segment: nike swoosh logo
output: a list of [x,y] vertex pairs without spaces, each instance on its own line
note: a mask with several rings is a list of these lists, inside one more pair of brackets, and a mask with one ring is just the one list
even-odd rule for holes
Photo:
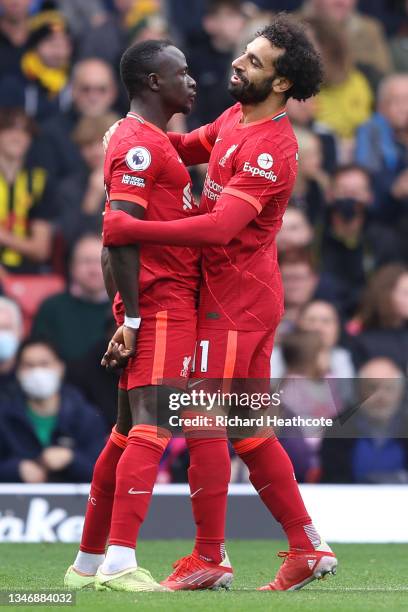
[[149,491],[137,491],[133,490],[133,486],[131,489],[129,489],[128,493],[133,495],[142,494],[148,494],[151,492]]
[[270,486],[271,483],[268,483],[257,491],[258,494],[265,489]]
[[190,496],[190,498],[192,498],[201,491],[204,489],[202,488],[197,489],[194,493],[193,492]]
[[223,140],[221,139],[223,138],[216,138],[216,142],[215,140],[216,143]]

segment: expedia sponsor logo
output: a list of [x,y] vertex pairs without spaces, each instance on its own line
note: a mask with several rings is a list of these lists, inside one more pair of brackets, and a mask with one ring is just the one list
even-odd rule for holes
[[244,172],[249,172],[253,177],[258,176],[259,176],[268,180],[271,180],[272,182],[276,182],[278,177],[277,176],[272,170],[267,171],[262,169],[258,167],[251,166],[250,162],[245,162],[243,169]]

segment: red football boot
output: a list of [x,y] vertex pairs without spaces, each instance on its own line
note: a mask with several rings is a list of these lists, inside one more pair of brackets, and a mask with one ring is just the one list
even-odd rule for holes
[[172,590],[188,590],[211,589],[213,590],[222,588],[229,589],[233,579],[233,572],[227,554],[221,564],[212,563],[201,559],[194,553],[175,562],[173,566],[175,568],[171,575],[161,583],[163,585]]
[[315,550],[310,552],[300,551],[280,552],[277,556],[285,558],[273,582],[259,588],[258,590],[265,591],[284,591],[299,590],[309,583],[316,579],[321,579],[328,574],[336,575],[337,559],[327,544],[323,543]]

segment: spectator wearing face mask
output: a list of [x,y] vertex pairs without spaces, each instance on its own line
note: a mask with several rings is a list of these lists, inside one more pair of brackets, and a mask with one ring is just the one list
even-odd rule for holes
[[36,337],[47,338],[56,346],[64,359],[68,362],[79,359],[98,341],[105,337],[106,322],[111,315],[110,304],[105,289],[100,261],[102,244],[98,235],[85,235],[77,241],[72,251],[69,273],[69,287],[67,291],[47,298],[42,304],[33,323],[32,335]]
[[401,244],[394,230],[384,225],[378,217],[374,201],[374,194],[370,175],[365,168],[354,164],[338,167],[332,179],[329,194],[329,205],[326,210],[325,221],[322,228],[321,255],[322,270],[335,277],[349,295],[348,315],[353,313],[360,299],[361,291],[369,274],[378,266],[401,259]]
[[23,334],[23,324],[22,315],[20,309],[16,303],[10,299],[4,297],[0,297],[0,399],[9,393],[12,388],[15,381],[15,370],[16,356]]
[[106,429],[102,419],[84,399],[76,389],[63,385],[65,366],[55,349],[47,342],[35,340],[28,340],[21,346],[17,360],[17,373],[18,387],[12,395],[0,404],[0,482],[18,482],[35,483],[60,481],[71,482],[86,482],[91,479],[94,463],[105,441]]

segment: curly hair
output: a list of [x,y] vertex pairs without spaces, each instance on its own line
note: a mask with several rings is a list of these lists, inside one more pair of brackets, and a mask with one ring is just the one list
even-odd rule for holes
[[274,46],[285,51],[275,62],[275,67],[278,75],[286,78],[294,84],[285,94],[287,99],[291,97],[297,100],[304,100],[318,93],[323,79],[323,69],[320,56],[309,39],[303,27],[285,14],[279,14],[271,24],[258,31],[257,35],[265,38]]

